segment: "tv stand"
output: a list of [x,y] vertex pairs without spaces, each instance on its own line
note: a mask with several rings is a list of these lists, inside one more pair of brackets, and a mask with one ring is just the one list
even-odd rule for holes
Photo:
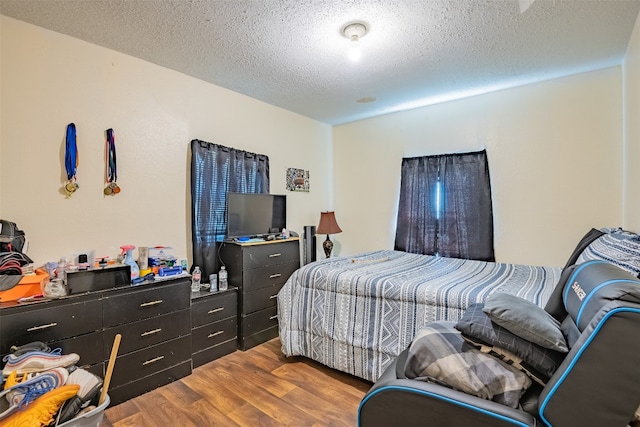
[[239,242],[225,243],[220,250],[220,256],[228,271],[228,277],[229,285],[238,287],[238,322],[239,326],[238,337],[238,345],[241,350],[246,350],[278,336],[277,309],[277,293],[292,273],[300,267],[299,237],[286,239],[266,240],[250,242]]

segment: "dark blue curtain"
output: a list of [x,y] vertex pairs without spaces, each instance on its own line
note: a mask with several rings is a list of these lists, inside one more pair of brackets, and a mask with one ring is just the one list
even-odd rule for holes
[[485,150],[479,152],[406,158],[402,162],[400,195],[395,245],[395,249],[415,253],[488,261],[494,261],[493,221],[491,191],[488,162]]
[[269,193],[269,161],[268,156],[235,149],[199,140],[191,140],[191,180],[193,264],[200,266],[204,278],[218,271],[218,247],[225,237],[227,192],[258,193]]

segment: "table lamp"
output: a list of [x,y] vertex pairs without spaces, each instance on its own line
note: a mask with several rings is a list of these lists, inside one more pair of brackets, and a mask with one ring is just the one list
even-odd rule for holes
[[329,211],[327,212],[321,212],[320,221],[316,231],[317,234],[325,234],[327,235],[326,239],[323,243],[323,247],[326,257],[326,258],[330,258],[331,253],[333,248],[333,243],[328,236],[331,234],[336,234],[342,232],[336,221],[334,211]]

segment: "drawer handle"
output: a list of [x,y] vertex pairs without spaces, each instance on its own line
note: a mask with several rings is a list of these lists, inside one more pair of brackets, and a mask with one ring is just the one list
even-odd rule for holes
[[45,329],[56,326],[58,324],[54,322],[55,323],[52,323],[44,325],[32,327],[26,330],[29,332],[38,330]]
[[219,331],[218,331],[214,333],[208,335],[208,338],[212,338],[219,335],[224,333],[225,332],[221,330]]
[[278,315],[273,315],[275,316],[271,316],[269,319],[269,320],[273,320],[278,318]]
[[142,337],[154,334],[162,331],[162,329],[160,328],[158,328],[156,329],[142,333],[141,336]]
[[273,299],[277,298],[277,294],[273,294],[275,295],[271,295],[269,298],[269,299]]
[[275,273],[277,274],[273,274],[269,276],[271,279],[280,277],[283,275],[280,273]]
[[218,308],[207,311],[209,312],[206,313],[211,314],[225,310],[224,309],[224,307],[220,307]]
[[146,307],[155,305],[160,304],[164,301],[162,300],[155,300],[157,301],[153,301],[145,303],[140,304],[140,307]]
[[278,257],[282,255],[281,253],[276,253],[274,254],[270,254],[269,257],[271,258]]
[[152,359],[146,361],[142,363],[143,366],[154,363],[163,359],[166,356],[159,356]]

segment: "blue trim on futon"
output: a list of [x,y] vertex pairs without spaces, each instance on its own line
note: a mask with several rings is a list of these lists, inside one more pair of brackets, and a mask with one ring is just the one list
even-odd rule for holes
[[577,314],[575,323],[579,327],[580,320],[581,316],[589,301],[596,292],[602,288],[609,285],[622,282],[626,282],[637,285],[638,281],[637,280],[623,279],[615,279],[608,281],[604,282],[592,289],[582,302],[579,310]]
[[550,427],[554,426],[544,417],[544,411],[549,401],[558,388],[566,378],[581,356],[588,346],[593,340],[604,324],[612,315],[622,312],[627,312],[640,313],[640,309],[637,309],[621,307],[612,310],[605,315],[598,324],[587,340],[582,346],[567,368],[548,394],[540,406],[539,413],[540,417],[545,424]]
[[357,425],[361,426],[360,416],[362,407],[370,398],[383,391],[392,390],[397,390],[429,396],[438,399],[446,401],[455,405],[461,406],[507,422],[511,422],[515,425],[523,427],[528,427],[528,425],[519,421],[492,412],[478,407],[449,398],[434,393],[403,386],[383,386],[365,397],[360,404],[358,410],[358,416]]
[[592,260],[581,264],[575,269],[565,284],[565,288],[563,294],[563,304],[566,310],[568,311],[566,302],[568,294],[571,288],[571,283],[575,278],[580,271],[585,267],[595,264],[608,264],[607,262],[599,260]]

